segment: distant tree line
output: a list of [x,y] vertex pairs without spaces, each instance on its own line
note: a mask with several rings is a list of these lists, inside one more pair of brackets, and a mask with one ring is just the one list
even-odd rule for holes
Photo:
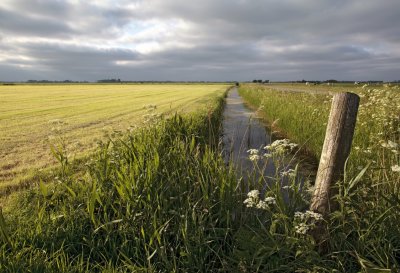
[[78,81],[64,80],[60,81],[54,80],[29,80],[25,82],[30,83],[88,83],[88,81]]
[[118,77],[118,79],[105,79],[99,80],[96,82],[101,83],[121,83],[121,81]]
[[269,80],[263,80],[265,81],[261,80],[254,79],[252,82],[255,83],[269,83]]

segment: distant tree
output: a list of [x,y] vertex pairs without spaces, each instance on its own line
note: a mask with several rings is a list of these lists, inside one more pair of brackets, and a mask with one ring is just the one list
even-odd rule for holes
[[329,83],[337,83],[338,81],[334,79],[330,79],[325,82]]
[[264,80],[264,83],[269,83],[269,80]]

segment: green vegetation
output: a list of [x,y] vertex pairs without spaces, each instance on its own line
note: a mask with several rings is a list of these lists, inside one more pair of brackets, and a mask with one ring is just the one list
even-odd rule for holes
[[117,85],[107,84],[73,84],[71,85],[22,85],[0,86],[0,156],[2,160],[0,164],[0,194],[10,188],[17,187],[22,183],[28,184],[40,177],[49,177],[49,171],[56,163],[54,158],[49,149],[55,138],[62,135],[69,153],[81,161],[86,159],[87,155],[96,148],[97,141],[110,134],[132,130],[143,125],[144,120],[151,118],[153,113],[166,114],[180,112],[194,111],[205,104],[209,103],[217,96],[221,95],[226,89],[227,85],[171,84]]
[[[357,93],[361,98],[357,121],[352,153],[348,163],[348,174],[354,175],[366,165],[371,164],[369,172],[375,181],[389,180],[394,182],[398,181],[398,173],[391,170],[400,164],[399,157],[400,129],[400,88],[396,86],[381,86],[345,87],[338,85],[334,87],[295,85],[271,85],[273,86],[248,85],[240,88],[240,93],[246,102],[258,109],[259,114],[277,129],[294,141],[306,147],[316,158],[320,157],[333,94],[337,92],[349,91]],[[289,93],[290,88],[298,91]],[[297,92],[302,89],[304,92]]]
[[[52,183],[46,184],[39,181],[37,187],[16,196],[0,215],[0,272],[361,272],[396,272],[400,267],[400,211],[400,182],[393,164],[398,164],[398,120],[392,118],[393,131],[388,126],[379,145],[382,158],[373,162],[363,158],[352,159],[345,180],[338,183],[338,193],[335,198],[340,207],[327,219],[322,219],[319,214],[308,211],[311,185],[297,176],[298,167],[289,170],[284,156],[291,156],[297,145],[285,140],[277,140],[262,151],[249,150],[249,160],[273,160],[277,173],[255,180],[245,181],[238,177],[234,169],[223,161],[219,145],[220,124],[224,101],[222,95],[214,98],[209,105],[191,113],[151,119],[146,126],[122,134],[110,135],[101,142],[91,157],[83,163],[84,171],[77,175],[66,152],[62,133],[52,150],[60,164]],[[271,122],[279,118],[278,126],[294,139],[294,134],[282,126],[285,111],[293,111],[290,117],[306,127],[312,119],[322,120],[326,117],[313,118],[309,117],[317,106],[328,110],[329,103],[315,103],[312,108],[307,104],[318,97],[322,101],[331,100],[325,95],[286,94],[262,88],[257,84],[242,87],[241,92],[249,103],[259,106],[263,103],[263,113],[273,102],[286,103],[283,111],[276,107],[271,113],[279,113],[280,117],[272,116]],[[329,232],[325,251],[321,253],[308,231],[320,222],[325,222]],[[299,102],[298,96],[305,96],[300,107],[311,111],[295,112],[294,101]],[[370,91],[374,98],[364,97],[363,106],[370,100],[377,102],[378,92]],[[390,88],[385,91],[390,94],[399,90]],[[357,165],[365,162],[366,166],[359,170]],[[389,118],[394,111],[392,107],[387,113]],[[393,101],[399,96],[388,96]],[[357,140],[360,147],[364,140]],[[375,164],[382,164],[378,170]]]
[[[340,271],[350,272],[358,270],[356,265],[360,264],[368,273],[373,268],[394,268],[399,269],[400,259],[400,230],[395,227],[400,225],[400,216],[398,208],[400,207],[400,107],[400,91],[398,86],[370,86],[354,87],[344,86],[331,87],[295,85],[278,86],[245,85],[240,89],[240,93],[248,104],[257,108],[262,116],[292,140],[307,148],[309,152],[319,158],[322,147],[333,92],[351,91],[359,93],[361,100],[352,152],[347,163],[345,179],[338,183],[338,195],[334,197],[339,204],[339,210],[332,214],[331,219],[327,219],[330,233],[329,237],[330,261],[343,267]],[[297,92],[288,92],[291,88]],[[304,89],[308,92],[298,92]]]

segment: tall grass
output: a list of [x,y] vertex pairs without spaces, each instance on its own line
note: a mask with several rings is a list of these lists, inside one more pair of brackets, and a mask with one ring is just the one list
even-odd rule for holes
[[[340,209],[332,214],[328,224],[329,228],[330,260],[342,271],[350,271],[357,270],[357,265],[367,271],[373,268],[399,269],[400,259],[400,230],[394,226],[400,226],[400,215],[398,209],[400,205],[400,177],[399,173],[400,151],[400,91],[398,87],[384,86],[380,88],[368,86],[351,89],[361,96],[361,101],[352,152],[347,162],[344,181],[338,181],[338,195],[334,197],[339,204]],[[290,92],[282,92],[255,85],[249,85],[241,88],[240,93],[249,104],[259,109],[259,113],[276,126],[282,132],[298,143],[307,147],[310,152],[318,158],[322,149],[329,109],[332,95],[325,94]]]
[[235,196],[236,177],[226,168],[217,150],[220,113],[223,101],[219,101],[217,106],[211,111],[184,118],[177,115],[129,135],[109,140],[101,144],[96,154],[87,165],[87,173],[78,179],[68,172],[67,161],[58,153],[61,165],[60,174],[53,185],[40,184],[37,191],[31,191],[20,198],[7,222],[7,229],[11,231],[10,244],[4,244],[0,252],[0,270],[11,272],[67,272],[169,272],[184,271],[207,272],[223,267],[231,247],[233,214],[238,205]]

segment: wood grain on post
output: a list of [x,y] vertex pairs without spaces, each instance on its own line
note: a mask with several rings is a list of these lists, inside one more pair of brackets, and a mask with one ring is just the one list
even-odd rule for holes
[[359,96],[353,93],[337,93],[333,98],[329,119],[316,179],[315,186],[315,190],[312,199],[310,210],[317,212],[325,216],[329,214],[333,209],[333,204],[331,199],[332,195],[332,185],[343,177],[345,162],[349,155],[356,122],[357,113],[359,104]]

